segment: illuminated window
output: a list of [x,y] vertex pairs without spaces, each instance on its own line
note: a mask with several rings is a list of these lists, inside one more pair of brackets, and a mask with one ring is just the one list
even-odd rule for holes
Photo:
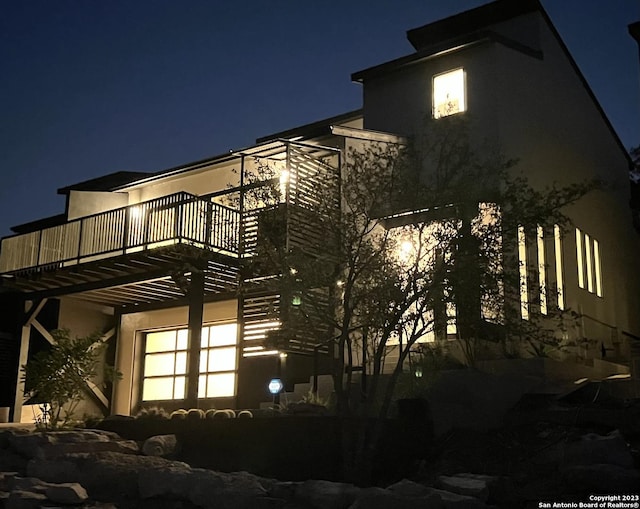
[[543,314],[547,314],[546,277],[546,263],[545,254],[544,231],[543,227],[539,226],[537,228],[537,244],[538,266],[538,274],[540,298],[540,312]]
[[438,75],[433,78],[433,114],[434,118],[438,118],[466,111],[465,74],[464,70],[461,68]]
[[[143,401],[184,399],[186,394],[188,346],[188,330],[186,328],[146,333],[142,396]],[[198,397],[205,398],[233,396],[235,392],[237,364],[237,330],[236,323],[206,326],[202,328],[202,333]]]
[[188,346],[186,329],[147,333],[146,337],[144,361],[142,398],[144,401],[159,400],[183,399],[185,397],[187,365],[187,352]]
[[598,297],[602,297],[601,272],[600,255],[599,245],[598,241],[594,239],[593,242],[594,266],[595,268],[595,276],[596,294]]
[[564,296],[563,275],[562,246],[562,233],[558,225],[554,225],[554,244],[555,258],[557,303],[559,309],[564,310],[565,308]]
[[198,398],[226,397],[235,395],[237,344],[237,327],[235,323],[226,324],[203,327],[202,334],[200,360],[200,377],[198,387]]
[[578,280],[578,284],[580,288],[585,288],[584,263],[584,251],[582,243],[583,241],[583,235],[581,231],[576,227],[576,250],[577,262]]
[[520,307],[522,319],[529,320],[529,309],[528,286],[527,278],[528,274],[527,265],[527,251],[526,236],[524,227],[519,226],[517,235],[518,237],[518,255],[519,275],[520,297]]
[[595,293],[598,297],[602,297],[601,253],[599,247],[599,242],[587,234],[576,228],[576,249],[577,259],[578,281],[579,287],[585,289],[591,293]]

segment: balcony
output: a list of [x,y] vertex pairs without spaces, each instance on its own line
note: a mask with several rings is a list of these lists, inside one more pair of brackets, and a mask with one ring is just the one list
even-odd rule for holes
[[271,210],[281,214],[286,223],[287,245],[308,243],[317,235],[309,218],[315,204],[314,193],[329,182],[337,184],[339,177],[339,150],[284,141],[276,141],[225,157],[224,164],[231,159],[238,162],[238,185],[203,197],[181,192],[76,219],[63,224],[2,239],[0,254],[0,272],[4,286],[31,294],[34,298],[73,294],[105,305],[124,305],[183,298],[191,264],[196,260],[206,273],[206,292],[211,293],[227,292],[236,288],[238,281],[238,267],[241,260],[255,255],[260,238],[261,218]]
[[4,238],[0,254],[0,274],[18,274],[66,267],[97,260],[179,244],[183,244],[213,251],[229,256],[238,256],[239,212],[211,201],[203,200],[187,193],[181,192],[153,200],[81,218],[61,225],[30,233]]

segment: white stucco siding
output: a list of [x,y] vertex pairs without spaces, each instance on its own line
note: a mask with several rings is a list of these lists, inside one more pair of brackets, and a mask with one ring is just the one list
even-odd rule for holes
[[[72,337],[84,337],[97,332],[101,333],[108,332],[114,325],[113,308],[101,306],[67,297],[60,298],[60,304],[58,322],[58,328],[69,329]],[[81,419],[84,415],[97,416],[102,416],[102,411],[93,398],[87,396],[78,406],[75,412],[75,418]],[[103,369],[98,369],[98,376],[92,381],[100,390],[104,389]],[[102,365],[105,361],[105,353],[103,350],[102,359]],[[110,398],[110,394],[105,394],[106,398]]]
[[67,218],[70,221],[79,218],[127,206],[129,199],[128,193],[103,192],[83,191],[77,191],[73,190],[69,192]]
[[214,166],[209,166],[204,168],[183,173],[178,175],[157,180],[144,185],[138,186],[129,190],[130,198],[129,203],[133,204],[153,199],[183,191],[195,195],[204,195],[227,189],[230,185],[235,186],[239,185],[240,158],[231,162]]
[[[186,327],[188,319],[188,309],[187,306],[153,311],[126,314],[122,316],[116,357],[116,367],[123,373],[123,378],[116,385],[114,392],[113,413],[127,415],[131,413],[139,398],[140,382],[139,360],[142,355],[142,333],[149,330],[179,327]],[[237,316],[237,300],[205,304],[203,322],[208,323],[220,321],[235,320]]]
[[[569,308],[635,335],[640,334],[640,319],[635,311],[640,307],[640,275],[632,268],[640,255],[640,242],[632,226],[629,207],[628,159],[570,61],[547,26],[541,22],[542,60],[531,58],[505,47],[498,48],[496,64],[501,70],[502,79],[496,82],[503,101],[499,103],[499,139],[506,156],[520,160],[516,170],[523,173],[535,187],[543,187],[555,182],[562,186],[598,177],[607,183],[605,191],[592,193],[567,209],[576,226],[599,242],[601,254],[603,297],[599,297],[579,287],[577,277],[575,230],[568,231],[564,243],[566,299]],[[607,328],[585,318],[585,335],[605,337]]]

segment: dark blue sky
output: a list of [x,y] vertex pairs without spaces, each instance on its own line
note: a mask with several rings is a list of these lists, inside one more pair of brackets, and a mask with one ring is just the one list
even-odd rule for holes
[[[10,226],[62,212],[65,203],[55,192],[60,187],[119,170],[156,171],[252,144],[258,137],[360,107],[360,86],[350,82],[350,73],[412,52],[404,31],[485,3],[481,0],[351,0],[304,1],[122,0],[2,0],[0,14],[0,235],[8,235]],[[543,4],[625,145],[640,145],[640,96],[638,50],[626,27],[640,18],[639,0],[543,0]]]

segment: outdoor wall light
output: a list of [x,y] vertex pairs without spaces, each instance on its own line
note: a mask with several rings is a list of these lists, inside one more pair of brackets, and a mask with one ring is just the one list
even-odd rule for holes
[[294,293],[293,297],[292,295],[291,304],[294,306],[300,306],[302,303],[302,298],[300,294],[301,293]]
[[284,386],[280,378],[275,378],[270,380],[268,387],[270,393],[275,396],[281,392]]
[[414,372],[414,376],[417,378],[421,378],[423,375],[423,371],[422,367],[416,367]]

